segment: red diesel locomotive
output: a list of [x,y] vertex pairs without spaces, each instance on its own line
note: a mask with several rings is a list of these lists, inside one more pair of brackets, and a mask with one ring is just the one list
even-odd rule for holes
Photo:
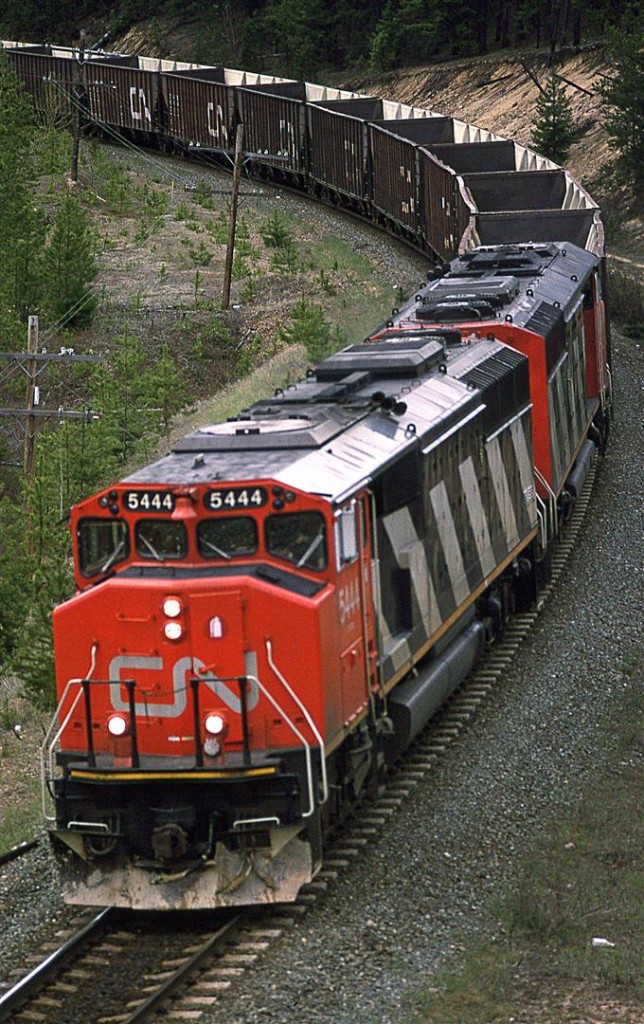
[[72,514],[77,593],[53,613],[59,707],[46,744],[45,779],[53,804],[50,826],[68,901],[142,908],[198,908],[291,900],[320,865],[324,835],[397,757],[470,670],[513,610],[533,603],[548,574],[553,541],[607,432],[610,398],[600,258],[576,246],[558,242],[476,248],[445,266],[392,319],[362,344],[347,347],[320,363],[304,381],[255,404],[224,423],[207,426],[180,440],[168,455],[74,507]]

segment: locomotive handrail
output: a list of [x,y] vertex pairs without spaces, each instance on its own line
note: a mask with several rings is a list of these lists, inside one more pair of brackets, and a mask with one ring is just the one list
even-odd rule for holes
[[322,775],[322,784],[323,794],[321,803],[325,803],[328,798],[328,782],[326,768],[326,760],[324,756],[324,740],[308,710],[295,692],[289,684],[277,666],[273,658],[272,647],[272,643],[270,639],[266,639],[267,658],[269,666],[272,670],[303,714],[320,747]]
[[539,526],[539,532],[541,540],[541,544],[543,549],[547,548],[548,538],[547,515],[547,509],[543,500],[535,490],[535,496],[537,508],[536,509]]
[[[613,401],[613,379],[611,369],[608,363],[606,363],[605,368],[608,380],[608,392],[607,399],[609,407],[612,409]],[[604,410],[605,400],[604,391],[602,390],[600,397],[601,399],[602,411]]]
[[534,471],[535,477],[547,492],[548,496],[548,504],[550,512],[550,519],[552,526],[552,533],[553,539],[558,533],[558,522],[556,506],[556,495],[545,478],[534,464]]
[[[43,742],[41,768],[41,793],[43,818],[49,822],[55,822],[55,817],[47,813],[46,798],[49,781],[54,777],[54,750],[83,696],[85,700],[85,718],[88,731],[87,748],[87,760],[91,767],[96,764],[91,731],[90,684],[110,684],[112,680],[92,680],[91,675],[95,669],[97,644],[92,649],[92,660],[88,676],[69,679]],[[316,805],[315,800],[312,757],[310,744],[278,702],[256,676],[234,677],[240,685],[240,700],[243,708],[245,686],[250,682],[255,683],[303,746],[305,753],[307,781],[308,808],[301,816],[306,819],[314,814]],[[269,651],[269,663],[275,674],[304,715],[320,747],[323,788],[322,804],[328,797],[328,787],[323,740],[310,714],[275,665]],[[135,680],[120,680],[128,689],[132,736],[132,760],[134,768],[139,766],[134,696]],[[52,732],[70,692],[74,686],[79,687],[68,711],[53,737]],[[208,679],[191,679],[195,704],[195,723],[198,717],[197,687],[199,683]],[[195,736],[195,756],[196,768],[201,766],[199,739]]]
[[[240,685],[240,701],[243,711],[245,686],[250,682],[255,684],[303,746],[305,751],[309,808],[302,814],[303,818],[311,817],[315,810],[313,770],[310,744],[276,699],[256,675],[247,674],[243,676],[225,677],[217,677],[218,682],[237,680]],[[324,753],[323,740],[310,714],[274,664],[269,648],[270,640],[266,640],[269,664],[275,674],[304,715],[320,746],[323,781],[323,803],[328,797],[328,789]],[[207,669],[200,679],[194,679],[191,683],[206,682],[215,678],[206,674]],[[238,825],[249,824],[251,819],[238,821]],[[247,750],[246,729],[242,720],[245,735],[244,746]],[[193,684],[193,694],[198,688]]]
[[[311,746],[297,727],[280,705],[261,682],[257,676],[247,675],[245,680],[254,682],[298,739],[304,748],[307,774],[307,787],[309,802],[309,809],[301,814],[303,818],[311,817],[315,810],[315,801],[313,779],[313,771],[311,753]],[[243,820],[236,823],[240,825],[247,823]]]
[[[48,782],[54,775],[53,754],[54,748],[66,728],[83,693],[82,686],[83,682],[89,681],[96,667],[96,657],[98,649],[98,644],[94,643],[91,649],[91,657],[89,670],[85,677],[72,678],[68,680],[61,698],[58,704],[51,723],[45,734],[41,749],[41,804],[44,821],[54,822],[56,817],[47,814],[46,797],[48,789]],[[51,740],[51,735],[72,685],[80,686],[78,692],[64,720]]]
[[[222,683],[236,681],[239,687],[240,695],[240,704],[242,731],[243,757],[243,765],[251,765],[251,759],[248,723],[248,708],[246,691],[248,676],[232,676],[230,677],[217,677],[217,681]],[[196,767],[201,768],[205,764],[200,739],[199,683],[203,682],[207,683],[216,677],[206,675],[208,671],[206,668],[204,677],[191,677],[189,681],[192,689],[193,713],[195,736],[195,753]]]

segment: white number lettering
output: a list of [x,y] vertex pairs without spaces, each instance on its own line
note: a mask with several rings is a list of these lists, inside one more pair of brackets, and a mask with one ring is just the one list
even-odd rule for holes
[[360,598],[359,585],[357,580],[353,580],[346,586],[341,587],[338,594],[339,612],[339,620],[342,625],[356,614],[360,606]]

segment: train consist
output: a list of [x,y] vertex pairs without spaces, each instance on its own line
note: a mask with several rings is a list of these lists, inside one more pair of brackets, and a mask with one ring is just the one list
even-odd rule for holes
[[38,103],[55,84],[81,80],[84,106],[96,121],[146,141],[224,152],[243,121],[250,169],[355,211],[429,252],[435,264],[417,293],[361,344],[347,347],[318,364],[303,381],[180,440],[166,456],[77,505],[71,513],[77,592],[53,613],[59,706],[45,745],[44,780],[50,830],[69,902],[144,908],[201,908],[291,900],[319,867],[326,833],[370,790],[472,668],[515,609],[530,607],[549,578],[553,546],[608,432],[611,401],[610,357],[604,293],[603,237],[598,208],[570,175],[522,147],[429,111],[239,72],[96,54],[76,66],[71,51],[4,44]]

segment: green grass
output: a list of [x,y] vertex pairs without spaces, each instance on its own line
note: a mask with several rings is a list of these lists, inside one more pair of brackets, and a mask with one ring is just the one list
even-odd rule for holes
[[358,343],[391,315],[392,308],[400,303],[399,294],[401,290],[405,298],[412,293],[417,285],[415,277],[401,286],[398,282],[390,283],[368,258],[342,239],[329,234],[306,246],[307,257],[311,266],[319,269],[319,286],[322,297],[326,295],[332,296],[327,313],[329,320],[337,325],[344,331],[348,344]]
[[280,351],[274,356],[248,375],[224,388],[212,398],[200,402],[196,410],[187,415],[177,417],[173,422],[173,428],[169,438],[164,438],[159,447],[160,454],[168,449],[168,440],[172,443],[187,433],[209,423],[224,420],[236,414],[243,408],[265,396],[272,394],[277,387],[284,387],[304,377],[308,363],[306,353],[302,345],[294,345]]
[[[634,677],[630,706],[622,710],[621,731],[615,754],[576,807],[566,817],[551,824],[519,867],[514,886],[499,900],[500,935],[469,946],[460,967],[445,969],[407,998],[400,1020],[436,1024],[491,1024],[509,1020],[532,1005],[555,1007],[557,996],[572,990],[609,992],[626,1006],[644,1007],[644,828],[644,792],[642,767],[644,698],[641,685],[642,658],[623,667],[624,674]],[[614,943],[614,948],[593,948],[592,937],[603,937]]]
[[[4,811],[0,817],[0,854],[4,853],[23,841],[33,839],[42,826],[42,817],[40,797],[40,785],[39,780],[35,780],[32,789],[27,793],[20,807]],[[6,764],[2,770],[7,770]]]

